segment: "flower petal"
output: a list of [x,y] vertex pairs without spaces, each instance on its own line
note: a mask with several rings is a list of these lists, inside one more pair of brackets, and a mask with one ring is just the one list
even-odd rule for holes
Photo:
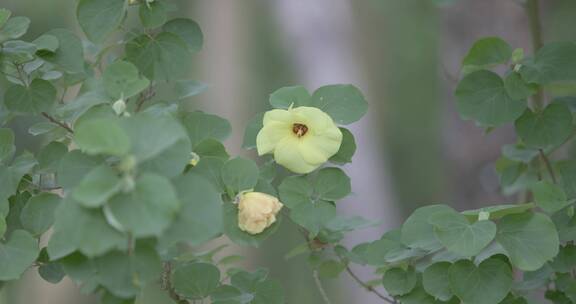
[[277,163],[296,173],[304,174],[312,171],[317,168],[321,164],[311,164],[306,161],[301,153],[300,148],[301,141],[297,137],[291,136],[286,138],[279,142],[274,151],[274,158]]
[[269,121],[259,132],[256,139],[258,154],[262,155],[273,152],[276,147],[281,140],[287,137],[291,136],[291,125],[287,123],[276,121]]

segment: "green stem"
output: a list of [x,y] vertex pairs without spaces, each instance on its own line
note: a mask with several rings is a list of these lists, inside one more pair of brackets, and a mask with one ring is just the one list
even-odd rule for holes
[[325,304],[332,304],[332,303],[329,298],[326,291],[325,290],[319,277],[318,272],[317,270],[313,270],[313,278],[317,288]]
[[[533,52],[534,54],[543,46],[542,29],[540,18],[540,9],[539,0],[527,0],[525,8],[528,16]],[[545,106],[544,93],[541,87],[539,87],[537,92],[532,98],[532,106],[535,111],[539,111]]]

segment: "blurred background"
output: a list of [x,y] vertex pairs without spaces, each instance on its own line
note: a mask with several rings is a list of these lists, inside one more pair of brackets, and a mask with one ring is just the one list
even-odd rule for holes
[[[494,165],[501,145],[515,140],[512,128],[508,126],[487,134],[470,122],[461,120],[455,111],[453,93],[459,74],[460,61],[474,41],[484,36],[501,36],[514,47],[521,47],[531,54],[527,18],[518,0],[213,0],[172,0],[180,9],[174,14],[194,18],[206,34],[204,48],[194,59],[193,78],[210,84],[209,90],[190,101],[189,107],[217,114],[230,120],[233,126],[233,137],[225,143],[232,154],[253,155],[240,149],[244,127],[253,114],[268,108],[268,95],[281,86],[302,84],[312,91],[325,84],[352,83],[362,90],[370,104],[369,115],[352,127],[358,146],[353,164],[345,167],[353,182],[353,195],[338,205],[341,213],[383,220],[380,226],[351,234],[347,239],[348,246],[379,238],[383,232],[396,227],[417,207],[433,203],[447,203],[459,209],[468,209],[513,199],[500,196]],[[231,249],[249,256],[242,266],[252,269],[262,266],[271,268],[271,276],[280,279],[286,289],[287,303],[321,303],[318,293],[313,287],[312,274],[305,258],[283,259],[284,254],[300,243],[299,237],[286,225],[257,252],[231,245]],[[95,303],[93,298],[83,296],[67,279],[55,286],[45,283],[31,270],[22,282],[9,284],[1,292],[1,304],[60,304]],[[75,20],[76,0],[0,0],[0,6],[13,10],[13,14],[31,17],[32,23],[28,38],[33,38],[52,28],[63,27],[79,30]],[[548,0],[541,1],[545,41],[576,39],[576,0]],[[338,279],[325,282],[335,303],[379,303],[378,299],[365,292],[343,274]],[[151,289],[140,304],[172,303]],[[369,269],[357,269],[364,280],[375,279]],[[26,126],[16,124],[14,128],[25,138]],[[19,140],[20,145],[34,150],[25,140]]]

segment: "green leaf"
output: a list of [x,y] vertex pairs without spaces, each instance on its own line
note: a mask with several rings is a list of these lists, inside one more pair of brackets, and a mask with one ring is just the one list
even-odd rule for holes
[[257,114],[251,119],[246,127],[243,139],[242,147],[246,149],[252,149],[256,148],[256,139],[258,132],[262,129],[263,125],[263,120],[264,112]]
[[165,4],[161,1],[156,1],[143,5],[139,5],[139,14],[140,20],[144,26],[149,29],[157,28],[161,26],[166,22],[167,18],[167,12]]
[[497,227],[491,220],[484,220],[473,223],[468,222],[465,216],[455,211],[438,213],[430,217],[428,222],[434,226],[434,232],[439,241],[450,251],[464,257],[469,257],[477,255],[483,249],[495,238]]
[[223,226],[224,232],[228,238],[239,245],[248,246],[258,247],[262,241],[263,241],[271,235],[276,232],[277,229],[281,222],[281,217],[278,217],[276,222],[261,233],[255,235],[249,234],[239,229],[238,224],[238,209],[236,204],[230,203],[223,203]]
[[99,257],[94,260],[95,269],[98,283],[104,287],[115,296],[123,298],[132,298],[138,295],[146,284],[160,280],[162,269],[160,258],[154,248],[144,243],[137,243],[131,255],[118,251],[112,251],[103,256]]
[[525,83],[520,74],[516,72],[510,72],[504,79],[504,85],[508,94],[512,99],[521,100],[525,99],[535,94],[538,91],[535,87]]
[[62,280],[66,274],[64,272],[60,263],[55,262],[51,262],[42,265],[38,268],[38,272],[41,277],[46,281],[53,284],[56,284],[62,281]]
[[48,252],[52,260],[58,259],[78,250],[85,255],[89,257],[93,257],[101,255],[113,249],[125,250],[127,243],[127,237],[114,229],[109,225],[101,210],[97,209],[88,209],[83,207],[69,198],[66,198],[62,204],[56,209],[55,215],[54,232],[48,244]]
[[488,66],[498,64],[504,64],[510,60],[512,53],[512,49],[508,43],[500,38],[496,37],[488,37],[477,40],[471,48],[463,60],[463,65]]
[[332,163],[341,164],[350,163],[352,162],[352,158],[357,148],[354,136],[347,128],[339,128],[343,135],[343,139],[338,152],[329,159]]
[[211,157],[220,158],[225,161],[229,159],[229,155],[226,150],[225,146],[220,142],[214,139],[208,138],[198,143],[196,147],[194,148],[194,152],[198,154],[200,158],[207,157]]
[[160,240],[160,245],[166,248],[180,241],[185,241],[192,246],[199,245],[216,237],[221,234],[223,229],[222,206],[222,201],[220,193],[206,179],[195,173],[191,172],[175,180],[176,190],[182,206],[171,226],[165,231],[164,235]]
[[76,188],[72,190],[71,196],[83,206],[89,208],[99,207],[105,204],[108,199],[121,190],[122,184],[118,174],[108,165],[104,164],[93,169],[85,175]]
[[194,263],[177,266],[172,275],[172,281],[174,289],[180,295],[189,299],[201,299],[210,295],[220,284],[220,271],[214,265],[206,263]]
[[189,52],[186,43],[178,36],[169,32],[163,32],[153,37],[145,35],[137,36],[126,44],[126,54],[127,60],[135,64],[142,73],[148,78],[154,80],[173,80],[185,75],[188,71]]
[[80,39],[71,31],[64,29],[54,29],[44,34],[56,37],[58,39],[59,47],[55,52],[37,54],[47,61],[54,64],[59,67],[64,71],[70,73],[80,73],[84,71],[84,57],[82,43]]
[[108,94],[114,98],[122,98],[126,99],[139,93],[145,89],[150,85],[150,81],[146,78],[140,75],[138,70],[132,63],[123,61],[117,61],[107,67],[103,75],[103,82]]
[[0,244],[0,280],[6,281],[19,279],[22,274],[28,269],[36,259],[39,253],[38,245],[38,241],[32,237],[29,233],[23,230],[16,230],[11,235],[10,239],[5,243]]
[[573,203],[573,201],[568,200],[564,192],[561,187],[546,181],[539,181],[531,186],[531,190],[534,196],[535,203],[546,212],[550,214],[554,213]]
[[60,162],[57,174],[59,183],[66,189],[71,189],[77,186],[84,177],[87,174],[95,167],[101,164],[102,160],[97,157],[87,155],[78,150],[73,150],[64,155]]
[[236,193],[253,188],[256,184],[258,180],[259,170],[256,164],[251,160],[239,157],[237,157],[226,162],[222,168],[221,174],[224,185]]
[[561,161],[556,163],[556,165],[560,178],[560,184],[562,187],[568,198],[572,199],[576,197],[576,161]]
[[54,141],[43,147],[39,152],[37,156],[38,162],[38,166],[34,169],[38,172],[43,173],[51,173],[55,172],[58,168],[60,162],[63,157],[68,152],[68,148],[64,143]]
[[254,293],[254,299],[249,303],[254,304],[281,304],[285,303],[284,292],[281,285],[277,282],[273,280],[268,280],[257,283]]
[[29,27],[30,23],[30,19],[26,17],[16,16],[18,17],[13,17],[5,21],[4,25],[0,27],[0,43],[12,39],[16,39],[24,35],[27,31]]
[[189,49],[194,52],[198,51],[202,48],[203,42],[203,34],[198,24],[190,19],[182,18],[177,18],[169,21],[162,27],[165,32],[173,33],[182,39],[187,44]]
[[46,192],[30,198],[20,213],[20,221],[25,229],[34,235],[39,236],[48,230],[52,225],[54,221],[54,215],[55,209],[59,206],[61,199],[58,195]]
[[[419,284],[409,293],[405,295],[398,297],[402,304],[454,304],[454,302],[441,302],[436,300],[431,296],[425,292],[425,291]],[[438,1],[450,1],[448,0],[435,0]]]
[[555,103],[550,103],[543,111],[535,112],[528,110],[515,122],[515,127],[518,135],[528,147],[531,147],[543,149],[558,146],[568,139],[574,130],[572,114],[566,105]]
[[11,15],[11,11],[7,9],[3,8],[1,8],[0,11],[0,28],[2,28],[8,20],[9,19]]
[[506,297],[511,288],[513,280],[511,268],[507,263],[498,258],[491,258],[484,261],[477,266],[472,262],[468,260],[461,260],[453,264],[449,270],[449,280],[452,291],[463,302],[469,304],[491,304],[498,303]]
[[359,120],[367,112],[368,105],[361,92],[355,87],[351,85],[328,85],[320,88],[315,91],[312,96],[310,105],[319,108],[331,116],[337,124],[349,124]]
[[50,110],[53,105],[56,98],[56,90],[50,82],[40,79],[34,79],[28,88],[20,85],[13,85],[7,89],[4,98],[6,106],[9,110],[19,113],[29,113],[38,114]]
[[410,292],[416,285],[418,278],[414,268],[410,267],[406,269],[397,267],[389,269],[385,272],[382,280],[384,287],[389,294],[393,296],[398,296],[406,294]]
[[311,96],[307,89],[302,86],[293,86],[291,87],[284,87],[277,90],[270,95],[269,103],[275,108],[282,109],[287,109],[292,106],[294,107],[305,106],[309,106]]
[[422,276],[422,281],[423,287],[425,291],[437,299],[442,301],[446,301],[450,300],[454,296],[450,288],[449,274],[449,270],[452,264],[448,262],[438,262],[426,268]]
[[123,0],[80,0],[77,9],[77,17],[79,24],[90,40],[96,43],[100,43],[104,41],[106,37],[119,27],[126,13],[127,2]]
[[208,85],[204,83],[198,81],[190,80],[180,80],[176,82],[174,89],[179,99],[182,99],[198,95],[202,93],[208,89]]
[[323,201],[319,201],[313,204],[301,204],[291,210],[290,217],[295,223],[307,229],[311,236],[315,237],[326,224],[336,216],[336,207],[331,203]]
[[14,133],[11,129],[5,128],[0,128],[0,162],[6,163],[10,162],[15,152],[14,137]]
[[419,208],[413,212],[403,224],[401,230],[401,239],[402,243],[409,247],[418,248],[426,250],[433,250],[438,249],[442,246],[435,236],[433,226],[429,223],[429,219],[436,214],[449,212],[453,212],[450,207],[443,205],[432,205]]
[[193,147],[194,147],[200,142],[206,139],[210,138],[222,141],[228,138],[231,133],[231,125],[227,120],[218,116],[197,111],[193,112],[183,113],[180,118],[181,123],[185,127]]
[[311,198],[313,193],[313,189],[311,185],[306,176],[287,176],[282,182],[279,186],[278,189],[281,201],[287,207],[291,209],[296,207],[300,205],[308,204],[312,204]]
[[576,268],[576,246],[572,244],[568,244],[560,248],[559,253],[550,264],[551,268],[555,271],[561,273],[569,273]]
[[524,204],[509,204],[497,205],[485,207],[479,209],[463,211],[462,214],[466,216],[469,221],[473,221],[477,220],[480,213],[482,212],[489,213],[489,219],[494,220],[499,219],[507,215],[512,214],[524,213],[528,210],[535,208],[535,205],[532,203],[528,203]]
[[483,126],[498,126],[504,123],[511,122],[520,116],[526,108],[526,100],[516,100],[510,97],[507,92],[502,79],[495,73],[485,70],[480,70],[467,75],[461,80],[456,89],[455,93],[457,100],[457,107],[459,112],[463,119],[472,119]]
[[145,174],[137,178],[134,190],[128,193],[116,195],[110,200],[109,205],[110,211],[124,229],[132,234],[136,237],[141,237],[160,236],[170,225],[175,217],[177,212],[180,207],[180,202],[177,196],[174,188],[168,179],[159,175]]
[[347,196],[351,191],[351,185],[350,178],[339,168],[332,167],[330,168],[324,168],[318,171],[313,181],[313,186],[318,198],[329,201],[334,201],[339,200]]
[[504,247],[513,265],[523,271],[531,271],[536,270],[543,266],[546,262],[552,259],[558,254],[559,240],[555,225],[546,215],[539,213],[533,213],[528,212],[521,214],[508,215],[502,218],[498,225],[497,241]]
[[345,269],[346,265],[339,261],[335,260],[328,260],[321,263],[318,268],[318,273],[321,278],[337,278],[341,272]]
[[36,46],[38,52],[47,52],[51,53],[55,52],[58,48],[59,47],[59,43],[58,39],[54,36],[50,35],[42,35],[34,40],[33,42]]
[[563,81],[576,80],[576,42],[556,42],[544,45],[536,54],[534,58],[524,62],[520,72],[524,80],[529,83],[547,84],[552,82]]
[[86,121],[77,126],[74,135],[74,140],[80,149],[89,154],[108,154],[116,156],[121,156],[125,155],[129,152],[131,145],[130,138],[120,125],[117,119],[107,118],[99,118]]

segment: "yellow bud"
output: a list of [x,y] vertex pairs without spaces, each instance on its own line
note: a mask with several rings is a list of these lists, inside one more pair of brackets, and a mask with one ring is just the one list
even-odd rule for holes
[[119,115],[120,115],[125,112],[126,108],[126,104],[124,100],[121,98],[114,102],[112,106],[112,107],[116,114]]
[[302,106],[285,110],[277,109],[266,112],[263,119],[263,127],[257,135],[257,148],[259,155],[273,154],[275,161],[279,164],[296,173],[309,173],[323,164],[338,151],[342,142],[342,133],[328,114],[317,108]]
[[256,192],[246,192],[240,194],[238,200],[238,224],[240,229],[250,234],[259,234],[272,225],[276,220],[276,216],[283,206],[283,204],[275,197],[264,193]]

